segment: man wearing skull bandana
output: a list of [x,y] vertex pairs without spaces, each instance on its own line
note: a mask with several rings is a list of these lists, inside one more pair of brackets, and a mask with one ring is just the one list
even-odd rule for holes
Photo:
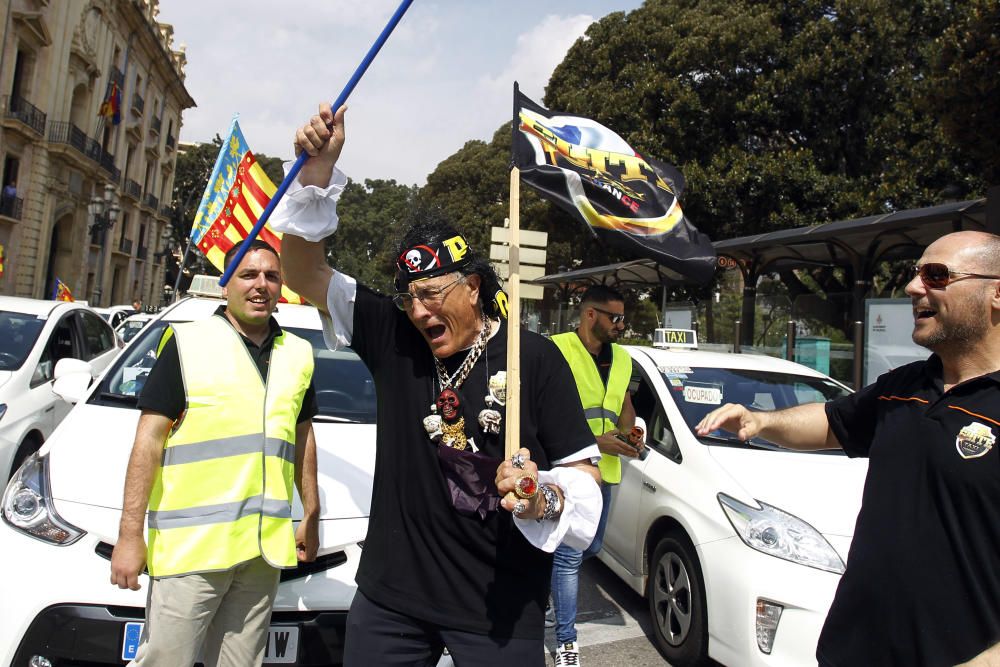
[[357,576],[358,590],[348,618],[344,657],[345,665],[434,665],[446,645],[457,666],[544,665],[543,620],[554,548],[561,542],[585,548],[594,536],[602,505],[596,461],[600,454],[574,391],[571,371],[554,344],[528,331],[521,334],[521,418],[518,456],[504,462],[506,386],[506,300],[492,267],[471,248],[459,232],[431,212],[421,212],[405,230],[396,255],[396,292],[390,299],[327,266],[322,240],[337,228],[336,199],[347,178],[334,167],[344,142],[343,108],[334,115],[327,104],[296,133],[296,148],[311,155],[272,218],[272,227],[285,233],[282,250],[288,285],[320,308],[328,346],[350,345],[366,363],[376,382],[378,419],[376,465],[369,528]]

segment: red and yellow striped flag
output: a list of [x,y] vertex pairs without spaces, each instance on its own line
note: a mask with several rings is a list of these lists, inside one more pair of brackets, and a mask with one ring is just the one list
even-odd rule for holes
[[[192,231],[197,246],[214,267],[222,272],[225,253],[246,238],[277,189],[258,163],[246,144],[236,122],[233,131],[220,152],[220,161],[216,166],[216,172],[210,180]],[[266,224],[258,237],[281,253],[281,234],[273,232]],[[283,285],[281,301],[291,303],[303,303],[303,299]],[[215,211],[219,211],[207,226],[204,221]],[[231,179],[231,184],[227,192],[223,185]]]

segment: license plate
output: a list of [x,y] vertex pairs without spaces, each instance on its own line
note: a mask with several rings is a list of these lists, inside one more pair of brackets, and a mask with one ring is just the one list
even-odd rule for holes
[[[297,658],[299,628],[294,626],[270,626],[268,631],[263,662],[268,664],[285,663],[294,663]],[[135,658],[144,623],[140,622],[126,622],[124,629],[122,648],[122,661],[129,661]]]

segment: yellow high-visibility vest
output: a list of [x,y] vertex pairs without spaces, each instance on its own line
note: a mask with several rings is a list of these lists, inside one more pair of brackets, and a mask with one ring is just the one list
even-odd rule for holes
[[[632,367],[631,357],[621,346],[612,343],[612,361],[606,388],[590,353],[584,346],[576,332],[568,332],[550,337],[568,361],[573,374],[588,423],[593,434],[600,435],[616,428],[617,423],[631,377]],[[604,482],[618,484],[621,480],[621,464],[618,455],[602,454],[598,465]]]
[[296,555],[291,517],[297,418],[312,377],[314,361],[310,343],[285,331],[274,339],[266,384],[239,335],[221,315],[203,321],[174,325],[165,332],[160,348],[171,334],[176,338],[187,404],[185,412],[167,439],[149,500],[147,568],[153,577],[225,570],[259,556],[278,569],[296,566]]

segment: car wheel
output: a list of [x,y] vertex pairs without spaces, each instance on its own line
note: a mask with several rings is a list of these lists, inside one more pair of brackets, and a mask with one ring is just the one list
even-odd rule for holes
[[700,568],[694,555],[694,548],[684,536],[674,533],[661,539],[657,545],[651,562],[647,586],[647,595],[651,618],[659,649],[669,663],[677,667],[688,667],[708,664],[707,649],[707,612]]
[[8,481],[12,478],[15,473],[29,456],[40,449],[42,442],[37,436],[29,435],[25,439],[21,444],[15,454],[12,460],[12,464],[8,476]]

